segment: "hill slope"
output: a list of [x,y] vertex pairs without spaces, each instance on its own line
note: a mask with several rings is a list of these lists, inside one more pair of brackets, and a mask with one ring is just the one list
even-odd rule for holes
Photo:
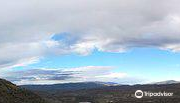
[[10,82],[3,79],[0,79],[0,103],[44,103],[46,102],[37,95],[27,90],[21,88],[15,85]]

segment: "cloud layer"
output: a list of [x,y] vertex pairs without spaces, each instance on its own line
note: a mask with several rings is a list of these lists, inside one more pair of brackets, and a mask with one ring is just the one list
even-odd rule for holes
[[[114,67],[104,66],[88,66],[84,67],[70,68],[52,69],[38,69],[28,70],[14,71],[10,71],[6,73],[8,74],[3,77],[15,83],[20,85],[25,84],[48,84],[61,83],[78,82],[97,81],[101,81],[108,82],[108,81],[120,83],[135,83],[139,81],[129,77],[128,76],[126,73],[118,72],[113,72],[115,68]],[[128,82],[127,82],[128,80],[132,80]]]
[[179,0],[135,0],[131,1],[123,0],[69,0],[66,1],[62,0],[29,0],[31,1],[23,0],[18,0],[14,1],[6,0],[0,0],[0,68],[5,68],[17,65],[22,61],[27,62],[33,58],[37,58],[52,54],[57,54],[76,53],[84,55],[87,55],[95,49],[105,52],[124,52],[128,49],[146,47],[152,47],[164,50],[170,50],[174,52],[180,52],[180,13]]

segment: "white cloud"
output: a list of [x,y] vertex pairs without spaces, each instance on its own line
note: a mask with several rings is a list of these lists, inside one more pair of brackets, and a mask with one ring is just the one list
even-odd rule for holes
[[14,63],[15,64],[7,65],[6,64],[5,68],[0,68],[3,69],[9,69],[17,67],[23,67],[31,64],[38,63],[40,58],[38,57],[33,57],[31,58],[23,59]]
[[40,44],[36,43],[19,43],[15,44],[11,43],[7,43],[5,44],[0,44],[0,49],[1,47],[0,54],[0,67],[2,68],[6,68],[14,65],[21,64],[27,64],[27,62],[31,62],[33,57],[33,59],[36,58],[36,59],[40,56],[41,56],[43,51],[40,50],[43,48]]
[[127,77],[127,74],[125,73],[118,72],[116,73],[112,73],[105,75],[96,76],[96,77],[105,78],[122,78]]
[[171,50],[173,52],[179,52],[180,50],[180,44],[167,44],[163,46],[162,45],[161,49],[166,50]]
[[[115,76],[116,77],[110,76],[112,75],[112,71],[116,68],[109,66],[85,66],[87,67],[82,67],[67,69],[64,71],[69,71],[78,72],[72,76],[79,77],[81,81],[109,81],[111,78],[111,80],[115,78],[123,78],[127,76],[128,75],[123,75],[126,73],[116,72],[114,73],[116,74],[120,74]],[[109,76],[109,78],[106,77]]]
[[[139,47],[151,47],[178,52],[180,51],[179,47],[180,43],[180,13],[179,0],[117,0],[65,0],[67,1],[61,0],[18,0],[14,1],[8,0],[0,0],[0,67],[4,67],[15,64],[19,61],[30,58],[35,57],[39,57],[54,53],[61,54],[73,53],[75,52],[83,55],[87,55],[95,49],[106,52],[124,52],[129,49]],[[51,38],[52,36],[63,32],[67,32],[71,34],[68,38],[64,38],[64,41],[58,40],[54,40]]]

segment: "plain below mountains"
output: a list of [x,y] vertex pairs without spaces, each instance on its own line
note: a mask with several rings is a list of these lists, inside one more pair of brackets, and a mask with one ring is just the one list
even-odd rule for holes
[[[133,85],[119,85],[115,83],[93,82],[72,83],[61,84],[49,85],[27,85],[21,87],[23,87],[33,91],[34,92],[38,94],[43,98],[50,103],[180,103],[180,83],[172,81],[163,81],[162,83],[158,82],[157,84]],[[173,97],[144,97],[140,99],[137,99],[134,94],[136,90],[139,90],[153,92],[164,92],[164,91],[168,92],[173,93]]]

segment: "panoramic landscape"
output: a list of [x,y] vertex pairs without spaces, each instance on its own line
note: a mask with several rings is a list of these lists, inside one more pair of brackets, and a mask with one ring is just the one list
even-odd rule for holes
[[[90,82],[68,83],[63,84],[45,85],[25,85],[17,86],[5,80],[1,79],[0,80],[0,103],[179,103],[180,99],[180,82],[171,80],[167,81],[157,82],[158,83],[139,85],[140,84],[134,85],[123,85],[107,82]],[[164,91],[172,92],[174,94],[173,97],[146,97],[139,99],[135,97],[135,91],[140,89],[144,91],[151,91],[155,92]]]
[[180,0],[65,0],[14,0],[0,0],[0,103],[180,103],[180,10]]

